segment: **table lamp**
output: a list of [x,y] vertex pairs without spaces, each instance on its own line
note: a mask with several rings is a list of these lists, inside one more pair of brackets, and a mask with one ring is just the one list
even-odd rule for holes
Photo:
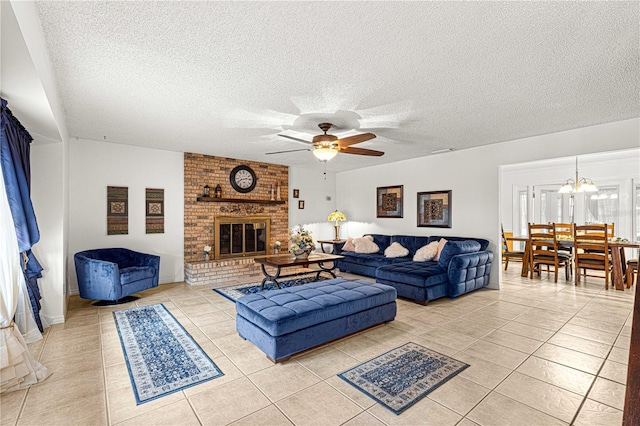
[[339,226],[338,222],[341,221],[345,221],[347,220],[345,215],[341,212],[337,210],[334,210],[328,217],[328,221],[334,222],[335,234],[334,242],[340,240],[339,233]]

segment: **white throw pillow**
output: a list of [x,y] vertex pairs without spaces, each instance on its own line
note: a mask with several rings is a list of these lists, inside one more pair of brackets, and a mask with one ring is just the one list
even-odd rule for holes
[[397,242],[393,242],[390,246],[385,249],[384,253],[386,258],[395,258],[408,256],[409,252],[409,250],[401,245],[401,244]]
[[352,238],[348,238],[342,248],[342,251],[355,251],[354,239]]
[[438,250],[438,246],[439,242],[435,241],[424,246],[417,250],[413,258],[413,261],[422,262],[434,260],[437,254]]
[[364,236],[366,237],[358,238],[354,239],[355,249],[356,253],[368,254],[377,253],[379,250],[379,246],[373,242],[373,237],[369,236]]

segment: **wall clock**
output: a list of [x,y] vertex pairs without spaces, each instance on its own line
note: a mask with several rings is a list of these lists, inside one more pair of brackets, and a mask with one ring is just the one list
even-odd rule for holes
[[244,193],[248,193],[252,191],[255,187],[257,182],[257,178],[255,173],[249,166],[243,165],[239,165],[232,170],[230,174],[230,181],[231,185],[237,192]]

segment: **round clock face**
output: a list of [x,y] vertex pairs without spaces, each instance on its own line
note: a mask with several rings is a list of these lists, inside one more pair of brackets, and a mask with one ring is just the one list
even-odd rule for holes
[[237,191],[243,193],[247,193],[251,191],[255,188],[257,181],[256,175],[253,170],[249,166],[241,165],[236,167],[231,171],[230,176],[230,182],[233,188]]

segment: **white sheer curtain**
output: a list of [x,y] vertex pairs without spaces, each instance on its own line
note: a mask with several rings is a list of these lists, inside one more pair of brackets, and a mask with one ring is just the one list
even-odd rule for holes
[[[29,303],[25,296],[26,286],[21,268],[21,260],[12,216],[9,206],[2,173],[0,173],[0,297],[0,393],[22,389],[47,378],[50,374],[47,369],[33,358],[29,352],[21,332],[13,321],[19,302],[22,306],[19,315],[25,323],[25,327],[30,328],[28,319],[30,307],[24,305]],[[35,336],[31,331],[27,331],[27,335]]]

